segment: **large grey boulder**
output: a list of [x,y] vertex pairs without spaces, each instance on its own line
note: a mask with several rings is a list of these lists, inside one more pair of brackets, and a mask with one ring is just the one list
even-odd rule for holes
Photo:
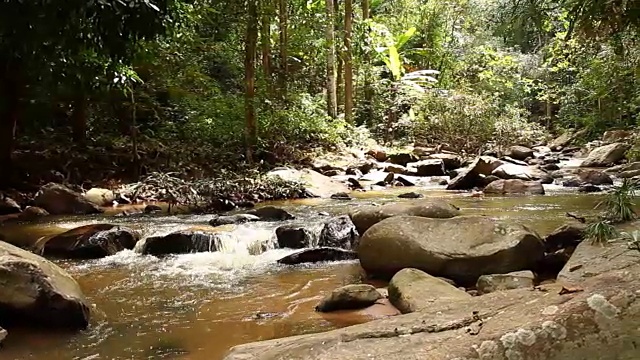
[[362,236],[358,249],[358,255],[362,266],[369,274],[388,278],[403,268],[416,268],[435,276],[441,276],[453,280],[459,285],[475,284],[479,276],[486,274],[505,273],[522,270],[533,269],[535,264],[544,257],[544,244],[537,234],[520,224],[478,216],[465,216],[448,219],[433,219],[411,216],[398,216],[384,220],[373,226]]
[[618,162],[623,159],[627,151],[630,147],[630,145],[623,143],[614,143],[596,148],[590,152],[586,159],[581,163],[580,167],[606,167],[614,165]]
[[355,226],[349,216],[344,215],[329,219],[324,225],[318,241],[318,246],[323,247],[336,247],[350,250],[356,248],[359,240],[359,234]]
[[292,181],[302,183],[307,193],[319,197],[328,198],[333,194],[337,192],[348,192],[349,190],[348,186],[338,181],[332,179],[315,171],[307,169],[299,170],[288,168],[281,168],[269,172],[266,176],[275,177],[285,181]]
[[338,359],[361,360],[377,359],[392,360],[422,359],[445,360],[515,360],[592,360],[632,360],[638,358],[637,340],[640,336],[640,264],[636,263],[625,269],[596,275],[579,284],[579,289],[563,289],[563,284],[544,285],[537,289],[517,289],[504,292],[497,292],[430,307],[418,312],[383,319],[322,333],[302,335],[235,346],[227,354],[224,360],[333,360]]
[[446,190],[467,190],[472,189],[480,184],[482,175],[486,176],[490,175],[497,168],[504,164],[504,162],[493,157],[489,156],[480,156],[473,161],[469,166],[464,169],[460,169],[456,176],[449,183]]
[[84,296],[77,282],[65,271],[53,263],[39,256],[16,247],[0,240],[0,325],[38,326],[77,329],[83,329],[88,326],[90,317],[90,305]]
[[36,243],[34,251],[47,256],[52,256],[66,258],[86,259],[101,258],[115,254],[126,249],[130,250],[134,248],[140,237],[139,233],[126,227],[118,226],[110,224],[91,224],[76,228],[54,236],[45,238]]
[[279,249],[280,248],[285,248],[298,249],[310,247],[313,245],[313,237],[312,233],[303,226],[295,225],[286,225],[278,227],[275,232]]
[[388,287],[389,299],[394,306],[403,313],[409,313],[425,309],[447,303],[454,303],[459,300],[467,300],[470,296],[468,293],[453,286],[447,282],[417,269],[409,268],[405,268],[394,275],[390,282]]
[[444,201],[438,200],[418,200],[418,201],[395,203],[387,204],[380,206],[366,206],[358,208],[351,212],[350,216],[357,229],[360,234],[364,234],[370,227],[379,222],[390,217],[404,215],[434,218],[449,218],[460,215],[460,212],[458,208]]
[[344,310],[365,308],[374,304],[383,297],[374,286],[367,284],[351,284],[336,289],[322,299],[315,309],[320,312],[329,312],[339,310]]
[[100,213],[104,211],[93,203],[86,199],[80,194],[62,185],[54,183],[50,183],[43,186],[37,194],[34,200],[35,205],[54,215],[90,214]]
[[524,146],[512,146],[506,151],[505,155],[514,159],[523,161],[534,156],[534,150]]
[[536,167],[525,166],[508,163],[505,163],[493,171],[492,175],[496,176],[502,179],[518,179],[526,181],[540,181],[544,183],[549,183],[554,182],[552,178],[549,174],[542,170]]
[[445,162],[441,159],[429,159],[411,163],[410,162],[407,166],[410,170],[418,176],[442,176],[446,174],[445,169]]
[[542,183],[538,181],[525,181],[517,179],[512,179],[510,180],[497,180],[490,183],[484,188],[483,192],[486,194],[500,194],[502,195],[513,194],[544,195],[545,193]]
[[179,254],[203,252],[216,252],[221,243],[223,234],[198,231],[187,231],[176,232],[163,236],[159,236],[149,237],[139,241],[135,248],[136,252],[149,255],[160,256],[174,254]]

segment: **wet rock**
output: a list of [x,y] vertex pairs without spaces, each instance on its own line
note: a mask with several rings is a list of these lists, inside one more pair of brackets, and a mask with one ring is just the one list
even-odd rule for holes
[[479,277],[476,286],[479,294],[487,294],[492,292],[510,290],[521,288],[527,288],[532,289],[535,282],[535,275],[530,271],[519,271],[506,274],[499,274],[483,275]]
[[396,273],[391,280],[388,287],[389,299],[392,304],[404,314],[419,311],[434,306],[438,305],[433,303],[451,303],[462,299],[465,300],[470,297],[466,292],[455,287],[449,283],[417,269],[411,268],[406,268]]
[[577,169],[574,174],[585,184],[600,185],[613,185],[613,180],[609,175],[604,172],[596,170],[584,169]]
[[313,237],[310,231],[305,228],[301,226],[295,225],[285,225],[277,228],[275,232],[276,234],[278,246],[280,248],[285,248],[298,249],[305,248],[313,246]]
[[368,151],[367,150],[366,154],[374,158],[376,161],[383,162],[387,161],[388,157],[385,151],[381,149],[372,149]]
[[581,291],[570,293],[562,290],[563,284],[542,285],[541,290],[520,289],[491,293],[443,304],[439,303],[418,312],[373,321],[330,331],[245,344],[233,347],[224,359],[229,360],[264,359],[306,359],[323,360],[346,359],[377,359],[394,360],[417,359],[479,359],[502,360],[507,359],[540,360],[595,359],[603,360],[636,359],[638,355],[637,344],[632,340],[640,337],[638,326],[640,310],[640,264],[636,261],[623,270],[611,270],[585,279],[577,285]]
[[346,175],[355,176],[353,177],[359,178],[363,176],[363,173],[357,168],[356,168],[351,167],[346,170]]
[[606,143],[621,142],[621,141],[629,139],[634,136],[634,132],[631,130],[608,130],[610,131],[605,131],[602,138],[602,141]]
[[353,198],[348,194],[344,192],[340,192],[342,193],[338,193],[331,195],[331,199],[338,200],[353,200]]
[[126,249],[130,250],[134,248],[140,237],[138,233],[128,228],[109,224],[92,224],[79,227],[49,238],[44,239],[36,244],[35,252],[43,254],[45,256],[52,256],[64,258],[87,259],[101,258],[115,254]]
[[348,215],[345,215],[332,218],[325,223],[320,235],[318,243],[319,247],[335,247],[350,250],[356,248],[359,240],[359,234],[355,226]]
[[407,164],[412,162],[416,162],[418,159],[414,154],[408,153],[398,153],[396,154],[392,154],[388,156],[388,160],[387,161],[393,164],[401,165],[403,166],[407,166]]
[[444,161],[441,159],[429,159],[427,160],[422,160],[417,162],[409,163],[407,166],[411,169],[415,169],[416,176],[442,176],[446,174],[445,169]]
[[396,179],[397,182],[400,183],[401,186],[415,186],[415,182],[413,181],[412,181],[405,176],[398,176]]
[[603,146],[596,148],[590,152],[586,159],[581,163],[580,167],[605,167],[614,165],[618,162],[623,159],[627,151],[630,147],[630,145],[622,143],[614,143],[612,144]]
[[442,160],[444,164],[445,170],[452,170],[460,168],[462,165],[462,159],[459,155],[455,154],[438,153],[434,154],[428,156],[429,159],[438,159]]
[[181,254],[201,252],[212,252],[217,251],[221,240],[221,234],[212,233],[208,233],[200,231],[179,231],[163,236],[159,236],[149,237],[140,241],[136,246],[136,251],[142,254],[149,255],[160,256],[172,254]]
[[84,198],[94,204],[98,206],[108,206],[112,205],[116,198],[115,193],[111,190],[100,188],[92,188],[84,194]]
[[576,177],[572,177],[562,182],[563,187],[580,187],[583,183],[580,179]]
[[506,180],[502,180],[493,181],[484,188],[483,192],[486,194],[517,194],[540,195],[544,195],[545,192],[541,182],[537,181],[525,181],[517,179]]
[[366,284],[354,284],[341,287],[334,290],[328,295],[316,306],[315,310],[319,312],[329,312],[339,310],[361,309],[374,304],[379,300],[383,298],[374,286]]
[[21,207],[11,198],[1,193],[0,194],[0,215],[4,215],[20,213],[21,211]]
[[576,247],[584,238],[584,233],[588,225],[581,223],[575,222],[571,223],[565,224],[556,229],[544,238],[544,241],[546,252],[553,252],[560,249],[571,247]]
[[571,131],[564,133],[549,143],[548,146],[552,151],[559,151],[571,144],[574,140],[581,137],[589,130],[585,128],[577,132],[571,132]]
[[332,179],[315,171],[307,169],[299,170],[288,168],[280,168],[269,172],[266,176],[275,177],[287,181],[293,181],[301,183],[304,185],[306,193],[317,197],[328,198],[332,194],[336,192],[344,192],[348,191],[347,185]]
[[350,178],[346,181],[348,181],[349,185],[350,188],[355,190],[362,189],[364,188],[359,181],[353,178]]
[[37,194],[34,200],[35,205],[44,209],[51,214],[55,215],[88,214],[92,214],[101,213],[102,211],[98,206],[88,201],[80,194],[62,185],[54,183],[50,183],[43,186]]
[[68,273],[53,263],[37,255],[0,241],[0,283],[2,287],[0,294],[0,325],[5,326],[13,325],[30,326],[37,326],[55,328],[84,329],[88,326],[90,317],[90,306],[77,283]]
[[[367,174],[371,171],[378,168],[378,164],[371,161],[365,160],[359,162],[354,165],[355,168],[347,169],[347,174],[350,175],[361,176],[365,174]],[[359,172],[360,174],[357,173]]]
[[579,192],[586,193],[590,193],[601,192],[602,190],[601,188],[595,185],[589,184],[584,184],[586,185],[581,185],[579,188]]
[[28,206],[19,214],[18,219],[18,220],[23,221],[32,221],[42,217],[49,216],[50,214],[45,210],[41,208],[33,206]]
[[502,179],[517,179],[527,181],[540,181],[543,183],[549,183],[553,182],[552,177],[541,169],[535,167],[523,166],[507,163],[505,163],[499,167],[494,170],[491,174],[498,177]]
[[144,213],[148,214],[162,211],[162,209],[160,206],[153,204],[151,204],[144,207]]
[[239,224],[249,222],[258,221],[262,220],[258,216],[251,214],[236,214],[234,215],[217,215],[210,219],[208,223],[212,226],[219,226],[233,224]]
[[419,147],[414,147],[413,151],[411,152],[418,157],[425,157],[435,153],[436,149],[432,147],[423,147],[417,146]]
[[424,195],[419,193],[413,192],[407,192],[409,193],[405,193],[398,195],[398,198],[414,199],[423,198],[424,196]]
[[460,215],[459,209],[452,205],[446,202],[438,200],[421,200],[414,202],[393,203],[380,206],[368,206],[357,208],[350,214],[351,219],[355,225],[360,235],[363,234],[373,225],[385,219],[395,216],[405,215],[434,218],[449,218]]
[[277,261],[280,264],[289,265],[293,265],[305,263],[311,263],[324,262],[337,261],[352,260],[357,259],[357,253],[354,251],[337,248],[321,247],[319,248],[305,249],[282,258]]
[[546,155],[551,153],[553,151],[547,146],[537,146],[533,147],[534,152],[538,153],[536,154],[539,155]]
[[553,163],[549,163],[547,164],[541,165],[540,168],[545,171],[552,171],[559,170],[560,168],[557,164]]
[[515,159],[508,156],[505,156],[500,158],[500,160],[504,161],[504,162],[516,165],[523,166],[534,165],[538,165],[539,159],[531,159],[527,162]]
[[394,164],[389,164],[385,166],[384,171],[388,173],[397,174],[402,174],[407,173],[407,169],[405,166]]
[[383,171],[373,171],[361,177],[360,181],[367,181],[377,183],[381,183],[388,184],[392,182],[394,178],[394,174],[385,172]]
[[257,216],[261,221],[279,221],[292,220],[296,217],[285,210],[277,207],[271,206],[263,206],[265,207],[258,208],[247,212],[246,214]]
[[531,269],[544,255],[544,244],[540,238],[526,227],[520,224],[478,216],[465,216],[448,219],[434,219],[412,216],[396,216],[384,220],[374,225],[365,232],[358,247],[358,255],[362,266],[369,274],[388,278],[403,268],[411,267],[419,269],[435,276],[442,276],[453,280],[460,285],[475,284],[479,276],[485,274],[503,273]]
[[532,149],[522,146],[512,146],[506,151],[505,155],[514,159],[523,161],[534,156],[534,152]]
[[0,328],[0,348],[2,345],[2,343],[6,337],[7,337],[8,333],[6,330],[1,327]]
[[446,190],[468,190],[478,186],[480,179],[480,175],[489,175],[498,167],[503,164],[503,162],[495,158],[488,156],[482,156],[475,159],[474,162],[465,169],[461,169],[453,179],[449,183]]
[[484,188],[490,184],[495,181],[499,180],[501,179],[494,175],[485,176],[481,174],[480,179],[478,184],[480,188]]

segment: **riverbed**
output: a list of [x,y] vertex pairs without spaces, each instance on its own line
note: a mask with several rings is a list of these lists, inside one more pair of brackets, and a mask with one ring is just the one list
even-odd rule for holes
[[[274,229],[284,223],[260,223],[224,227],[224,245],[221,252],[180,255],[161,259],[126,251],[103,259],[87,261],[55,261],[74,276],[95,308],[92,324],[88,330],[74,334],[12,330],[0,353],[2,359],[221,359],[231,346],[249,342],[327,330],[368,321],[389,315],[386,307],[364,311],[341,312],[330,314],[316,313],[313,309],[322,296],[340,285],[366,281],[357,261],[289,267],[276,264],[276,260],[294,251],[285,249],[273,249]],[[398,199],[396,195],[408,191],[420,192],[427,198],[445,199],[460,208],[464,215],[480,215],[517,220],[544,235],[565,222],[567,211],[589,216],[602,196],[581,194],[550,185],[545,196],[490,197],[462,192],[447,192],[440,188],[421,189],[399,188],[377,192],[355,193],[356,199],[351,201],[312,199],[279,202],[268,204],[285,208],[298,218],[293,221],[318,230],[330,215],[343,215],[358,206],[416,200]],[[113,223],[126,225],[138,230],[146,237],[190,228],[205,227],[211,215],[158,215],[135,218],[119,218],[111,216],[95,216],[48,218],[46,222],[26,225],[5,225],[0,230],[11,242],[29,244],[44,236],[55,234],[89,223]],[[254,250],[263,244],[270,250],[259,254]]]

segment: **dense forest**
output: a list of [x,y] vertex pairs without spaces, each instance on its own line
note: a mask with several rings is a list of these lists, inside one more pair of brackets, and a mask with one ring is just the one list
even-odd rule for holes
[[175,171],[186,177],[202,177],[218,171],[304,162],[313,151],[335,151],[373,139],[385,145],[408,143],[443,144],[473,154],[503,144],[534,144],[549,134],[580,128],[586,141],[607,129],[636,127],[640,110],[640,3],[636,0],[623,1],[549,0],[323,0],[225,0],[69,0],[8,0],[0,4],[0,180],[4,186],[62,178],[77,183],[89,179],[135,179],[153,171]]

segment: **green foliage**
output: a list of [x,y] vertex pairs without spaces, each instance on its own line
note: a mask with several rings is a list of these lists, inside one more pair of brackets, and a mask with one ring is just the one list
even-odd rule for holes
[[590,240],[593,244],[597,244],[604,245],[616,237],[618,233],[614,226],[609,223],[605,221],[600,221],[591,224],[586,228],[585,233],[585,239]]
[[629,249],[634,250],[640,251],[640,230],[635,230],[631,232],[622,232],[621,231],[620,236],[622,240],[627,242]]
[[608,193],[604,200],[597,204],[596,208],[604,209],[604,217],[608,220],[616,223],[627,222],[636,219],[635,205],[634,201],[637,192],[640,188],[640,186],[637,181],[630,179],[623,179],[622,184],[614,187],[610,193]]

